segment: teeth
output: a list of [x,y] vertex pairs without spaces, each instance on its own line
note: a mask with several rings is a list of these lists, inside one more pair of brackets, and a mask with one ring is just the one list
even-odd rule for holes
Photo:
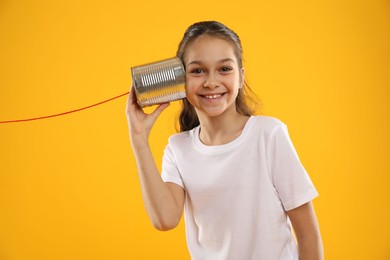
[[205,95],[204,97],[208,99],[213,99],[218,98],[222,96],[221,94],[217,94],[213,95]]

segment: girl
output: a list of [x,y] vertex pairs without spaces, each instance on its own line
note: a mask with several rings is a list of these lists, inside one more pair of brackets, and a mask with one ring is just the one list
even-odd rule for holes
[[[186,96],[180,116],[180,133],[173,135],[170,139],[164,153],[161,177],[155,164],[148,141],[149,134],[154,123],[160,114],[169,104],[161,104],[150,114],[145,114],[136,102],[133,88],[127,106],[127,113],[131,143],[136,161],[145,207],[154,226],[159,230],[170,230],[177,226],[184,211],[188,249],[193,259],[258,259],[262,260],[293,259],[323,259],[322,243],[318,225],[311,201],[318,195],[316,190],[300,162],[288,135],[286,126],[276,118],[253,115],[244,95],[244,69],[242,63],[242,49],[239,37],[230,29],[218,22],[201,22],[188,27],[176,53],[186,67]],[[291,223],[295,232],[298,247],[291,228]]]

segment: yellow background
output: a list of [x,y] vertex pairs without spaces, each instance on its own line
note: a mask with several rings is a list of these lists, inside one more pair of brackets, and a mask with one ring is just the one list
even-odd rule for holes
[[[272,1],[181,1],[177,0],[157,1],[42,1],[0,0],[0,121],[55,114],[89,105],[126,92],[131,84],[130,67],[173,56],[185,29],[195,21],[215,19],[225,23],[240,35],[243,43],[247,81],[263,102],[263,114],[278,117],[288,125],[291,137],[302,160],[321,196],[314,201],[323,237],[327,259],[390,259],[389,189],[390,111],[390,3],[384,0]],[[188,259],[183,223],[174,231],[160,232],[153,229],[144,210],[134,161],[129,143],[125,113],[126,96],[114,101],[70,115],[37,121],[0,125],[0,260]],[[175,132],[174,123],[177,117],[178,101],[159,118],[150,139],[158,166],[169,136]]]

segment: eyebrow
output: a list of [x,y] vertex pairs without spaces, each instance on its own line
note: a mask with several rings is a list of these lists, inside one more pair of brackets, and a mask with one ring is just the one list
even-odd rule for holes
[[[236,62],[232,59],[230,58],[224,58],[226,59],[222,59],[217,62],[219,63],[228,62],[228,61],[232,62]],[[202,64],[202,61],[194,60],[196,61],[192,61],[190,62],[185,66],[188,66],[192,64]]]

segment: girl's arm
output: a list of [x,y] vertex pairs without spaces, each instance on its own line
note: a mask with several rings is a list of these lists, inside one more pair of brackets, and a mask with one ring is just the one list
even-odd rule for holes
[[309,202],[299,207],[289,211],[287,213],[291,221],[297,238],[299,249],[299,260],[323,260],[324,258],[323,248],[321,236],[317,220],[312,203],[313,202]]
[[177,185],[172,183],[165,183],[162,179],[159,173],[152,155],[148,140],[149,135],[152,127],[160,114],[169,104],[159,105],[152,114],[145,114],[136,102],[134,88],[132,87],[127,104],[127,115],[129,127],[129,131],[132,148],[135,158],[144,202],[146,210],[155,228],[159,230],[167,230],[172,229],[177,226],[180,221],[182,215],[184,204],[184,189]]

